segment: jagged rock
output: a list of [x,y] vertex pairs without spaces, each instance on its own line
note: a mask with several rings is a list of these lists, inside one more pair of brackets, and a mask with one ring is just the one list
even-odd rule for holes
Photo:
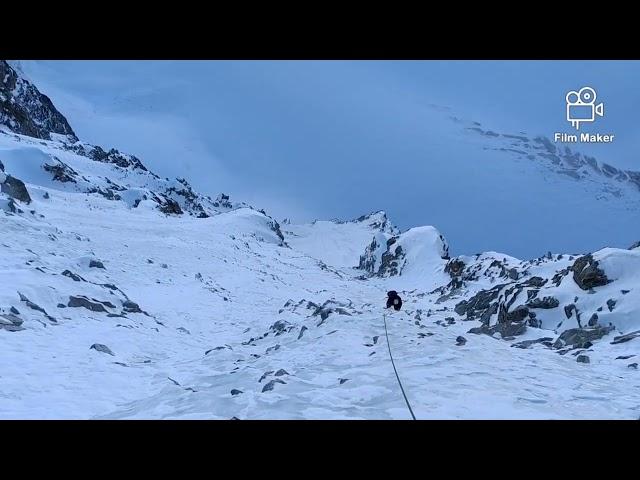
[[24,321],[12,313],[8,313],[10,314],[0,314],[0,324],[5,325],[9,325],[20,326],[22,325]]
[[542,299],[536,298],[531,301],[526,303],[526,306],[530,308],[549,309],[558,307],[560,303],[558,299],[550,296],[547,296]]
[[590,359],[589,356],[585,355],[578,355],[577,358],[577,362],[580,363],[590,363]]
[[456,344],[457,346],[461,346],[465,344],[466,344],[467,340],[462,336],[458,336],[456,339]]
[[269,228],[273,231],[280,240],[282,246],[284,243],[285,238],[284,235],[281,230],[279,223],[271,217],[269,217],[266,213],[264,214],[272,220],[268,223]]
[[24,183],[20,180],[10,175],[6,175],[4,182],[0,183],[0,191],[6,194],[14,199],[27,204],[30,204],[32,200]]
[[401,246],[399,245],[395,248],[394,252],[389,251],[389,247],[397,241],[397,237],[393,237],[387,241],[387,251],[384,252],[381,257],[381,264],[377,273],[382,276],[386,275],[391,276],[395,276],[399,274],[398,266],[400,261],[404,258],[405,254]]
[[229,201],[230,197],[227,195],[223,193],[222,193],[218,195],[216,199],[213,203],[214,207],[219,208],[226,208],[230,209],[233,208],[233,204]]
[[174,200],[169,198],[165,198],[165,202],[158,207],[160,211],[168,215],[182,215],[183,212],[179,204]]
[[6,315],[0,315],[0,330],[5,330],[14,332],[16,331],[25,330],[21,326],[22,320],[15,317],[11,314]]
[[634,243],[627,249],[632,250],[633,250],[637,248],[640,248],[640,241],[638,241]]
[[91,345],[90,349],[93,349],[99,352],[100,352],[114,356],[116,355],[111,351],[111,349],[105,345],[96,343],[96,344]]
[[482,324],[482,325],[478,327],[474,327],[468,330],[467,333],[478,334],[485,334],[491,336],[492,336],[495,331],[492,328],[485,324]]
[[506,314],[506,321],[510,323],[513,322],[521,322],[526,319],[529,315],[529,309],[524,305],[519,305],[514,309]]
[[631,363],[630,365],[629,363],[627,367],[633,369],[637,370],[638,368],[638,363]]
[[467,320],[472,320],[481,316],[491,309],[493,315],[497,309],[497,305],[491,303],[495,301],[502,289],[506,284],[498,285],[489,290],[482,290],[468,300],[469,301],[463,300],[454,307],[454,311],[460,315],[465,315],[466,313]]
[[491,326],[484,324],[479,327],[472,328],[466,333],[481,334],[485,334],[494,337],[500,337],[504,339],[510,338],[524,334],[527,327],[525,322],[521,323],[501,323]]
[[631,358],[635,356],[636,355],[622,355],[624,356],[619,356],[615,358],[617,359],[621,359],[623,360]]
[[465,263],[461,260],[457,259],[453,259],[446,264],[445,269],[445,273],[448,273],[452,278],[456,277],[461,276],[463,272],[465,267]]
[[484,311],[480,317],[480,321],[484,324],[489,324],[490,322],[491,317],[498,312],[498,304],[499,303],[495,302],[486,310]]
[[92,194],[96,193],[102,196],[108,200],[113,201],[121,200],[121,196],[115,193],[112,188],[108,188],[104,189],[100,187],[91,187],[86,190],[86,193],[92,193]]
[[0,330],[5,330],[11,332],[15,332],[25,330],[25,328],[19,325],[9,324],[10,323],[5,324],[0,322]]
[[280,349],[280,344],[276,344],[275,346],[268,347],[265,352],[267,354],[272,351],[276,351]]
[[78,140],[66,119],[55,107],[49,98],[43,94],[30,82],[22,76],[5,61],[0,59],[0,122],[15,133],[51,141],[51,133],[66,135],[73,141]]
[[511,347],[526,349],[535,344],[541,343],[549,347],[551,346],[552,338],[550,337],[543,337],[533,340],[527,340],[512,344]]
[[613,344],[618,344],[627,342],[637,337],[640,337],[640,330],[623,335],[614,337],[614,340],[610,343]]
[[608,299],[606,303],[608,308],[610,312],[614,309],[617,302],[615,300],[611,299]]
[[278,376],[289,375],[289,374],[286,370],[282,369],[280,369],[273,375]]
[[48,192],[45,192],[43,195],[43,199],[50,199],[50,196]]
[[231,392],[230,392],[232,396],[235,396],[243,393],[243,391],[236,389],[232,389]]
[[507,275],[510,279],[515,280],[516,280],[519,278],[519,274],[516,268],[512,268],[506,271]]
[[227,348],[228,347],[222,346],[217,346],[217,347],[210,349],[206,351],[205,350],[205,355],[208,355],[210,352],[215,351],[223,350]]
[[15,307],[11,306],[9,311],[11,311],[9,312],[15,315],[20,315],[20,313]]
[[87,297],[81,296],[70,296],[67,306],[74,308],[82,307],[95,312],[101,312],[108,313],[103,303],[89,300]]
[[523,286],[527,286],[539,288],[543,286],[547,283],[548,279],[544,279],[541,277],[535,276],[530,278],[526,281],[522,283]]
[[299,334],[297,338],[298,340],[302,338],[304,334],[305,331],[309,329],[305,326],[302,326]]
[[82,277],[76,274],[75,274],[68,270],[66,270],[62,272],[62,275],[72,279],[73,280],[77,282],[85,281]]
[[608,327],[599,326],[597,327],[588,329],[576,328],[566,330],[561,334],[553,345],[554,348],[558,349],[566,346],[570,346],[574,348],[579,347],[587,342],[592,342],[603,337],[612,331],[614,327],[606,326]]
[[21,301],[26,303],[27,307],[40,312],[44,314],[47,319],[54,323],[57,323],[57,320],[53,317],[47,314],[47,313],[43,308],[36,304],[32,302],[25,296],[19,292],[18,293]]
[[321,320],[320,324],[322,324],[332,313],[336,313],[340,315],[352,316],[344,307],[348,306],[347,304],[341,303],[334,300],[329,300],[324,302],[321,306],[314,303],[310,301],[307,304],[306,308],[314,310],[311,316],[320,316]]
[[466,313],[468,305],[468,301],[464,300],[455,305],[454,310],[457,314],[462,316]]
[[538,318],[537,320],[535,312],[530,311],[529,314],[529,318],[527,322],[529,326],[530,326],[534,328],[542,328],[542,323]]
[[105,163],[110,163],[122,168],[130,168],[136,170],[148,171],[138,158],[132,155],[124,154],[113,148],[107,152],[99,146],[89,146],[89,148],[81,144],[67,145],[67,149],[98,162]]
[[54,165],[46,164],[43,165],[44,170],[48,172],[53,174],[53,180],[58,181],[62,183],[77,183],[76,179],[78,176],[77,172],[67,165],[62,162],[58,161],[60,163]]
[[568,267],[560,271],[555,274],[551,281],[556,287],[560,285],[563,279],[569,274],[571,270],[570,267]]
[[123,310],[128,313],[143,313],[138,304],[132,301],[128,300],[126,300],[123,304]]
[[104,264],[100,261],[91,259],[89,264],[89,268],[96,268],[105,269]]
[[525,333],[527,328],[526,323],[515,323],[497,324],[497,331],[500,332],[503,338],[509,337],[513,337],[521,335]]
[[340,385],[341,385],[348,381],[350,379],[343,378],[339,378],[339,381]]
[[597,313],[593,313],[588,322],[588,326],[593,327],[597,325],[598,323],[598,317]]
[[598,263],[591,254],[578,258],[570,269],[573,273],[574,280],[579,287],[584,290],[589,290],[595,287],[602,286],[608,284],[610,281],[603,270],[599,268]]
[[262,390],[262,393],[273,390],[276,383],[285,384],[287,383],[279,379],[272,379],[274,380],[270,380],[267,384],[266,383]]
[[269,331],[273,332],[276,336],[278,336],[288,332],[289,331],[295,327],[288,322],[282,320],[278,320],[273,324],[269,327]]
[[568,319],[572,317],[573,311],[576,310],[577,312],[577,308],[575,304],[571,304],[566,306],[565,305],[564,310],[565,314]]

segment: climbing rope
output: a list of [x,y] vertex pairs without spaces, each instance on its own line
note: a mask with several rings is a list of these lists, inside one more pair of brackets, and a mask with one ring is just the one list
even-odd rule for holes
[[386,320],[386,314],[383,314],[384,323],[386,340],[389,352],[390,357],[394,371],[405,401],[413,420],[416,420],[416,418],[411,407],[406,395],[398,374],[394,361],[391,350],[388,334]]

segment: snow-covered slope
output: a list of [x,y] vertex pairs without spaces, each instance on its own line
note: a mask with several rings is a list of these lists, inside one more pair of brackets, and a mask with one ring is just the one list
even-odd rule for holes
[[386,213],[381,211],[362,216],[350,221],[333,220],[329,221],[315,221],[311,224],[301,225],[284,225],[288,243],[295,248],[315,258],[333,266],[344,267],[357,267],[359,256],[370,242],[374,234],[392,235],[398,229],[392,225],[387,218]]
[[[36,138],[7,131],[0,133],[0,363],[0,418],[212,418],[216,419],[321,418],[410,418],[389,361],[383,318],[387,320],[390,345],[411,406],[418,418],[639,418],[640,378],[637,371],[640,340],[640,248],[600,250],[590,255],[549,254],[533,260],[522,260],[495,252],[451,258],[445,233],[430,225],[399,232],[382,211],[350,221],[319,221],[306,225],[279,224],[264,212],[220,195],[215,201],[192,190],[187,181],[157,178],[136,157],[60,137]],[[383,310],[387,290],[398,290],[405,303],[400,313]]]

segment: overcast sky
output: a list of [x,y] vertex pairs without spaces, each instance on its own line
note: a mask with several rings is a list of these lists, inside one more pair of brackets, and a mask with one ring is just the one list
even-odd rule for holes
[[[453,115],[480,122],[487,128],[507,132],[552,135],[556,131],[572,132],[565,118],[565,93],[587,85],[594,87],[605,106],[605,116],[583,130],[616,134],[614,144],[578,149],[619,167],[640,171],[637,155],[640,139],[637,116],[640,107],[640,62],[537,61],[533,62],[457,61],[400,62],[396,61],[229,62],[71,61],[30,61],[23,64],[26,72],[67,117],[81,139],[138,155],[148,167],[165,176],[186,176],[197,189],[212,194],[223,191],[271,212],[277,219],[288,216],[299,222],[322,218],[352,218],[373,210],[384,209],[401,228],[441,222],[436,226],[457,240],[456,253],[471,253],[486,246],[486,241],[464,238],[447,219],[456,214],[455,209],[440,217],[432,214],[434,204],[442,200],[436,176],[455,155],[456,144],[443,142],[432,104],[449,107]],[[523,244],[513,246],[512,253],[531,256],[541,253]],[[471,170],[458,175],[474,175]]]

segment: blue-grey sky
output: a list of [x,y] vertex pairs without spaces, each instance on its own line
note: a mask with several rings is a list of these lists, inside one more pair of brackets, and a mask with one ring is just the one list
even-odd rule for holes
[[[81,139],[137,154],[152,169],[165,176],[186,176],[199,190],[213,194],[222,191],[266,209],[277,218],[290,217],[299,222],[321,218],[351,218],[383,208],[400,228],[433,223],[449,238],[454,254],[493,249],[531,258],[549,250],[598,248],[607,235],[588,242],[588,231],[568,232],[554,243],[525,233],[509,241],[508,221],[480,220],[491,207],[501,211],[510,203],[516,216],[535,212],[546,218],[554,214],[527,206],[527,197],[500,193],[500,184],[530,181],[507,175],[499,164],[448,136],[452,127],[443,123],[449,114],[480,122],[487,128],[505,132],[553,135],[553,131],[572,131],[565,119],[565,94],[586,85],[594,87],[605,104],[605,116],[583,130],[615,133],[615,143],[578,149],[596,155],[598,159],[626,169],[640,170],[637,154],[640,138],[636,113],[640,108],[640,63],[628,61],[423,61],[251,61],[41,61],[25,63],[25,71],[56,102]],[[609,244],[618,245],[637,234],[629,229],[613,228]],[[469,236],[468,228],[486,223],[488,228]],[[433,105],[451,108],[444,116]],[[542,186],[540,191],[550,196],[554,190]],[[487,182],[497,185],[487,193]]]

